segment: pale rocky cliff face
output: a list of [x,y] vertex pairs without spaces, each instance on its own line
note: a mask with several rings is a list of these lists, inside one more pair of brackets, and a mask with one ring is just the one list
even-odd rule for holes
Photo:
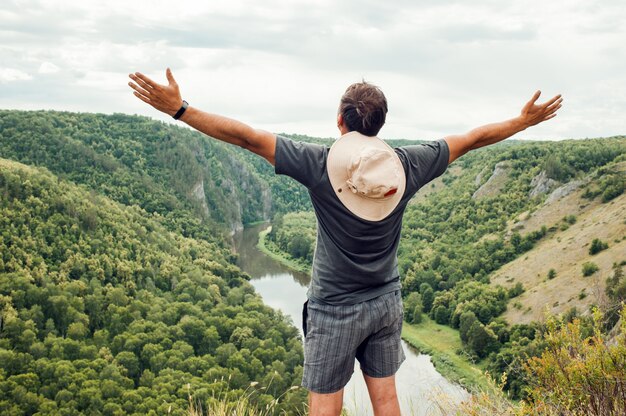
[[209,216],[209,211],[208,206],[206,201],[206,197],[204,189],[204,180],[201,180],[193,186],[191,193],[192,198],[197,201],[200,205],[202,209],[203,215]]
[[[509,175],[511,169],[507,161],[501,161],[496,164],[492,174],[488,180],[477,190],[473,193],[472,198],[479,199],[497,195],[503,188]],[[478,175],[482,175],[482,171],[481,173]],[[477,181],[479,180],[477,176]]]
[[541,171],[538,175],[533,178],[530,185],[532,189],[529,194],[529,197],[533,198],[538,196],[549,192],[557,186],[558,182],[548,177],[545,171]]

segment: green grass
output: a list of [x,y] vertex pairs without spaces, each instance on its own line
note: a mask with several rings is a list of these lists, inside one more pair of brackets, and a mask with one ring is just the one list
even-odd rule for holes
[[300,260],[294,259],[286,253],[280,250],[270,241],[266,238],[267,234],[271,231],[271,227],[265,230],[260,232],[257,247],[260,251],[277,261],[283,264],[293,270],[305,273],[310,273],[311,269],[309,265]]
[[438,324],[424,315],[422,324],[414,325],[404,322],[402,334],[403,339],[421,352],[430,356],[435,367],[446,379],[458,383],[471,390],[479,389],[486,390],[490,389],[486,376],[480,367],[470,361],[469,357],[457,354],[457,351],[462,351],[462,346],[458,331],[450,327]]

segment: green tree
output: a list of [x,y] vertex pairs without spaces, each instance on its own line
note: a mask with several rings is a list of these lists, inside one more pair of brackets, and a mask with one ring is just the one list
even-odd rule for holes
[[[422,304],[421,297],[419,293],[413,292],[408,295],[404,302],[404,318],[407,322],[412,323],[417,323],[421,322]],[[416,310],[419,317],[419,322],[415,322],[414,319],[416,315]]]
[[440,305],[434,308],[434,317],[435,321],[439,324],[446,324],[449,322],[450,316],[449,310],[444,306]]
[[468,342],[468,338],[471,329],[474,323],[478,321],[475,315],[472,311],[466,311],[460,315],[459,330],[460,339],[464,344]]
[[476,320],[472,324],[468,332],[467,341],[469,348],[476,353],[479,357],[483,358],[496,349],[497,345],[497,336],[488,328]]
[[423,310],[425,313],[429,313],[432,307],[434,299],[434,292],[431,286],[427,283],[421,283],[419,292],[421,296],[422,300]]

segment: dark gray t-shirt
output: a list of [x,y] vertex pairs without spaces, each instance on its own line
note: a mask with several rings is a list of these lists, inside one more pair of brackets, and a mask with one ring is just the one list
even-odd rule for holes
[[288,175],[307,187],[318,222],[318,231],[312,270],[312,278],[308,293],[310,299],[327,304],[348,305],[363,302],[400,288],[397,255],[403,214],[408,202],[421,187],[445,172],[448,165],[449,151],[447,144],[443,139],[423,144],[394,148],[406,172],[406,189],[401,201],[388,217],[376,222],[362,219],[354,215],[340,202],[332,188],[327,174],[326,161],[330,148],[322,145],[294,141],[278,135],[275,153],[275,173]]

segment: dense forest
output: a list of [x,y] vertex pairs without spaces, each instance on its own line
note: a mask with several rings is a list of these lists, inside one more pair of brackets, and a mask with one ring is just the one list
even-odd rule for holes
[[[184,128],[179,128],[143,117],[118,114],[109,116],[60,112],[23,112],[0,110],[0,156],[29,165],[45,167],[60,178],[84,185],[93,191],[125,205],[138,205],[149,213],[162,214],[169,230],[188,236],[210,239],[215,229],[224,224],[232,231],[246,223],[269,219],[271,212],[271,198],[265,181],[260,181],[255,170],[247,161],[235,156],[235,149]],[[202,222],[206,224],[209,219],[210,226],[198,226]]]
[[[245,222],[263,219],[262,183],[240,158],[198,134],[138,117],[64,113],[3,111],[0,118],[0,415],[102,415],[188,414],[190,393],[200,409],[208,409],[213,401],[238,402],[244,394],[254,408],[265,409],[280,396],[280,403],[271,406],[274,412],[298,413],[302,408],[306,392],[291,387],[299,385],[303,355],[298,331],[280,314],[265,306],[236,264],[226,237],[236,219]],[[191,192],[196,183],[205,179],[205,197],[209,216]]]
[[[408,207],[404,216],[403,233],[398,254],[405,300],[405,320],[409,323],[419,323],[424,313],[438,323],[458,328],[465,350],[458,353],[471,356],[492,374],[508,373],[504,388],[515,398],[526,397],[525,389],[528,385],[523,367],[528,358],[539,356],[547,345],[543,337],[546,327],[538,322],[511,325],[501,316],[526,289],[521,282],[506,287],[490,284],[490,275],[504,265],[528,252],[540,241],[576,222],[576,216],[564,211],[557,223],[544,225],[534,231],[510,226],[520,214],[536,212],[552,192],[567,188],[566,184],[577,184],[582,190],[582,205],[594,200],[603,205],[623,197],[626,181],[626,137],[617,137],[608,139],[574,140],[553,143],[511,141],[469,153],[454,163],[437,182],[426,186]],[[315,242],[315,216],[310,210],[301,212],[278,215],[268,236],[269,244],[289,257],[310,264]],[[620,303],[626,301],[626,282],[622,270],[626,262],[626,252],[615,253],[611,270],[607,270],[605,318],[604,330],[610,330],[618,320]],[[584,313],[588,329],[591,324],[587,309],[572,307],[564,314],[566,323]],[[589,246],[589,257],[608,247],[609,243],[596,239]],[[625,230],[626,216],[622,210],[617,221],[609,225]],[[546,278],[554,278],[554,270],[545,264]],[[591,271],[583,270],[581,276],[594,273],[598,268],[590,261]],[[626,237],[623,231],[618,240],[609,244],[621,243]]]
[[[296,414],[303,411],[306,393],[298,388],[302,369],[302,347],[298,332],[282,315],[265,306],[248,282],[249,277],[238,269],[228,236],[245,224],[273,219],[267,245],[308,265],[312,259],[317,227],[306,190],[288,177],[275,175],[271,164],[241,149],[227,146],[190,130],[136,116],[1,110],[0,125],[0,413],[9,415],[138,414],[188,414],[190,408],[207,410],[212,404],[245,401],[253,408]],[[505,287],[491,283],[492,274],[560,231],[577,225],[578,217],[571,212],[562,212],[558,220],[527,231],[516,222],[521,215],[533,216],[554,190],[576,183],[584,201],[607,206],[625,198],[626,137],[552,143],[509,141],[472,152],[453,164],[443,176],[422,189],[407,208],[399,254],[407,322],[418,325],[425,314],[437,322],[457,328],[465,349],[458,354],[468,355],[493,374],[508,374],[503,386],[514,398],[535,397],[543,386],[528,390],[527,359],[547,360],[552,334],[570,325],[585,337],[606,335],[620,318],[618,305],[626,299],[626,279],[623,272],[626,256],[616,257],[604,287],[606,297],[601,322],[585,310],[569,309],[556,324],[533,323],[511,324],[501,316],[528,289],[520,282]],[[598,276],[596,257],[613,252],[622,240],[590,239],[588,268],[582,272]],[[560,280],[564,276],[547,267],[546,279]],[[304,136],[290,136],[297,140],[331,142]]]

